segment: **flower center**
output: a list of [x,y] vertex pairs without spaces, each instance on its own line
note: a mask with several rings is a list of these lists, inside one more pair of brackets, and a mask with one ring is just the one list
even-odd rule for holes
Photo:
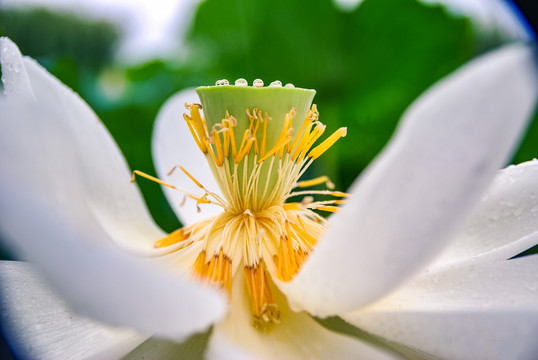
[[[341,137],[346,136],[346,128],[340,128],[318,145],[314,146],[326,129],[319,119],[319,114],[315,105],[310,108],[314,91],[288,87],[274,86],[268,88],[237,86],[229,86],[221,81],[220,86],[196,89],[204,105],[205,118],[201,115],[202,104],[185,104],[189,112],[184,118],[199,148],[205,155],[219,184],[222,196],[207,189],[184,168],[178,167],[205,193],[201,195],[186,194],[200,204],[212,203],[223,208],[222,213],[178,230],[154,244],[159,248],[175,244],[176,252],[196,255],[188,257],[193,274],[196,278],[224,289],[232,300],[232,280],[237,271],[243,271],[247,289],[250,296],[254,326],[266,331],[279,322],[278,304],[273,301],[271,276],[283,281],[290,281],[299,270],[326,229],[326,220],[314,210],[334,212],[347,194],[330,190],[294,190],[325,183],[329,189],[334,187],[327,177],[298,181],[309,166]],[[135,173],[152,179],[164,185],[171,186],[140,172]],[[313,195],[320,195],[330,199],[314,201]],[[301,198],[300,202],[288,200]]]

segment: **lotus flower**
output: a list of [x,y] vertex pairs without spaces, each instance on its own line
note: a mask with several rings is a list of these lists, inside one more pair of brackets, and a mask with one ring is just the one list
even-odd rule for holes
[[[444,359],[529,359],[538,353],[535,336],[538,325],[538,256],[511,258],[538,243],[538,161],[502,169],[531,115],[538,95],[537,69],[531,46],[511,44],[472,61],[428,90],[407,109],[391,142],[350,188],[344,205],[336,211],[345,194],[333,191],[292,190],[326,180],[298,181],[304,169],[346,132],[343,128],[315,144],[323,129],[315,107],[310,108],[313,91],[274,86],[258,88],[242,84],[199,88],[204,114],[192,92],[181,92],[166,103],[157,118],[153,139],[155,162],[167,196],[185,227],[167,235],[153,223],[118,147],[92,110],[76,95],[31,59],[22,57],[15,44],[2,37],[0,50],[5,97],[0,101],[0,169],[0,231],[5,242],[31,263],[1,261],[2,311],[6,335],[28,358],[189,358],[205,351],[206,358],[340,358],[389,359],[413,356]],[[360,329],[356,337],[325,328],[309,314],[320,317],[337,316]],[[327,222],[312,210],[335,211]],[[178,163],[182,167],[169,178],[165,174]],[[178,118],[186,101],[191,114]],[[214,325],[208,335],[188,337]],[[289,199],[293,193],[307,198],[294,202]],[[337,198],[313,200],[319,193]]]

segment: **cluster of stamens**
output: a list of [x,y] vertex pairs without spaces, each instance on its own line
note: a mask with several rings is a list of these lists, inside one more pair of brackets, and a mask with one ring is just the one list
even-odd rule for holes
[[[332,190],[334,186],[326,176],[306,181],[298,181],[309,166],[341,137],[346,136],[346,128],[340,128],[318,145],[314,145],[327,129],[319,120],[319,114],[315,105],[309,110],[298,131],[292,127],[297,111],[293,108],[286,114],[278,135],[269,139],[269,129],[273,120],[269,115],[257,108],[245,109],[248,120],[240,132],[237,119],[227,111],[221,121],[208,128],[207,124],[200,111],[201,104],[185,104],[190,114],[184,114],[184,118],[196,143],[214,170],[222,195],[217,194],[207,189],[182,167],[177,167],[203,191],[202,196],[185,191],[186,195],[200,204],[212,204],[222,207],[222,213],[181,229],[156,242],[155,247],[172,247],[178,253],[198,254],[191,261],[190,267],[195,277],[226,290],[231,300],[232,294],[232,281],[239,267],[243,267],[243,275],[251,302],[251,309],[256,327],[266,330],[279,321],[279,309],[272,296],[272,283],[267,273],[283,281],[290,281],[302,266],[326,228],[326,221],[317,211],[335,212],[347,194]],[[329,190],[295,190],[325,183]],[[177,188],[136,170],[134,173],[173,188]],[[332,196],[329,200],[313,201],[315,195]],[[301,201],[288,201],[301,196]]]

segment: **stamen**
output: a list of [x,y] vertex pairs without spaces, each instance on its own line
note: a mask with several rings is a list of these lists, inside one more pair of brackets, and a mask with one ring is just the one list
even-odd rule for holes
[[327,176],[320,176],[320,177],[309,180],[303,181],[301,181],[297,183],[297,187],[303,188],[305,187],[309,187],[325,183],[328,189],[334,189],[334,185]]
[[205,146],[200,140],[193,126],[191,117],[189,115],[185,114],[183,116],[188,126],[190,132],[197,145],[204,154],[206,154],[207,150]]
[[185,240],[189,238],[189,235],[184,233],[183,229],[178,229],[165,237],[155,242],[154,245],[155,248],[160,248],[169,246],[180,242]]
[[[197,201],[197,204],[212,204],[220,206],[225,207],[224,201],[220,197],[213,193],[208,191],[193,177],[180,166],[181,169],[200,187],[206,191],[205,195],[201,197],[188,191],[166,183],[159,179],[147,174],[137,170],[133,171],[131,180],[129,181],[132,183],[135,181],[136,175],[143,177],[157,183],[179,191],[185,193],[189,197]],[[216,200],[214,201],[207,199],[207,195],[211,195]],[[173,172],[174,168],[167,173],[170,174]],[[183,206],[184,201],[183,200],[180,206]]]
[[320,156],[334,144],[339,138],[344,137],[347,135],[347,129],[346,127],[342,127],[336,131],[324,141],[310,152],[308,156],[315,160],[316,159]]
[[232,149],[232,155],[235,157],[237,154],[235,138],[234,132],[232,127],[235,126],[234,123],[237,124],[237,122],[234,117],[229,117],[229,121],[230,120],[227,124],[229,126],[229,130],[230,130],[228,133],[230,137],[230,141]]
[[339,207],[333,206],[320,206],[315,209],[317,209],[323,211],[331,212],[335,213],[340,211],[341,209]]
[[263,157],[259,160],[258,161],[257,163],[260,164],[266,160],[271,156],[275,154],[281,149],[285,147],[291,140],[291,137],[289,137],[282,142],[278,143]]
[[263,157],[265,154],[266,141],[267,133],[267,128],[269,120],[271,120],[271,118],[266,113],[264,116],[264,127],[263,132],[262,143],[260,151],[260,155]]
[[306,154],[314,144],[322,135],[324,132],[326,128],[326,126],[319,122],[317,122],[315,127],[314,128],[314,129],[308,137],[307,143],[306,144],[302,150],[297,160],[298,161],[302,161]]
[[299,203],[286,203],[282,205],[285,211],[293,210],[300,210],[304,208],[303,204]]
[[187,121],[188,124],[192,123],[193,128],[196,132],[199,141],[202,146],[201,149],[204,154],[207,152],[206,143],[205,145],[206,140],[209,136],[205,122],[202,118],[199,111],[201,107],[199,104],[190,104],[190,118],[191,122]]
[[216,165],[220,167],[221,166],[223,165],[223,154],[222,145],[220,139],[219,133],[215,130],[213,130],[213,138],[215,142],[215,147],[217,151],[217,160]]
[[244,270],[247,286],[251,301],[252,312],[254,317],[254,327],[266,332],[271,330],[272,326],[279,323],[279,311],[277,306],[273,300],[269,282],[264,267],[264,263],[262,259],[260,262],[252,266],[245,266]]
[[322,190],[304,190],[306,191],[301,191],[293,192],[287,195],[286,198],[289,198],[294,196],[307,195],[326,195],[338,197],[345,197],[349,196],[349,194],[342,192],[338,191]]
[[230,257],[224,254],[222,247],[218,252],[211,257],[208,262],[206,259],[206,254],[205,250],[201,251],[198,256],[193,265],[193,274],[200,279],[208,283],[213,284],[227,291],[231,300],[232,270],[232,262]]
[[168,184],[164,182],[159,179],[152,176],[143,172],[136,170],[135,169],[132,173],[132,177],[130,181],[132,183],[136,182],[135,181],[136,175],[143,177],[152,181],[168,187],[174,189],[179,190],[178,188],[172,185]]
[[295,149],[298,144],[303,137],[304,139],[304,134],[305,134],[310,131],[312,121],[312,115],[311,117],[312,110],[309,110],[309,112],[302,124],[300,129],[294,141],[290,147],[292,150]]

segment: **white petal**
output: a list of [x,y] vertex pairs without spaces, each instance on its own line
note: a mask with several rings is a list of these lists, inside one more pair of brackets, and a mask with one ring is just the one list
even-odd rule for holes
[[[0,187],[0,235],[20,256],[37,264],[43,270],[43,274],[76,311],[111,325],[132,328],[144,333],[177,340],[205,329],[225,313],[226,304],[220,293],[200,285],[192,280],[151,264],[148,259],[132,257],[111,244],[110,237],[91,216],[88,209],[83,207],[71,212],[65,210],[59,199],[32,193],[6,177]],[[67,200],[77,202],[76,191],[72,194],[66,184]],[[73,187],[79,182],[75,177]]]
[[515,166],[511,166],[500,171],[482,199],[478,207],[463,229],[443,252],[441,256],[433,262],[432,267],[443,267],[465,262],[481,262],[508,259],[537,244],[538,240],[538,161],[534,160]]
[[[205,157],[196,144],[183,118],[185,111],[184,103],[200,103],[194,89],[187,89],[176,94],[165,103],[158,114],[154,127],[152,145],[155,166],[160,179],[173,185],[196,194],[204,195],[200,188],[181,171],[177,169],[171,176],[166,176],[174,166],[181,165],[207,189],[221,196],[219,187],[213,175]],[[188,225],[221,212],[222,208],[212,205],[201,205],[201,212],[197,212],[195,203],[188,198],[184,206],[180,206],[186,196],[182,192],[163,186],[163,190],[173,209],[184,225]]]
[[151,338],[143,343],[138,347],[122,359],[123,360],[158,359],[161,360],[175,360],[179,359],[198,360],[204,359],[204,354],[207,346],[209,335],[209,331],[202,334],[192,336],[183,343],[179,343]]
[[23,61],[22,57],[16,45],[7,37],[0,37],[0,62],[2,69],[2,82],[4,86],[5,95],[12,97],[26,97],[33,98],[34,94]]
[[73,314],[60,298],[47,287],[39,277],[35,268],[28,263],[0,261],[1,308],[3,329],[19,358],[42,359],[106,359],[118,358],[126,354],[143,342],[146,337],[129,330],[112,328],[86,318]]
[[207,355],[208,359],[228,360],[255,359],[375,359],[397,359],[392,354],[373,347],[356,339],[329,331],[317,323],[306,313],[295,313],[289,309],[282,294],[277,291],[273,293],[275,302],[280,305],[280,324],[276,326],[269,332],[257,331],[253,326],[249,300],[246,292],[244,280],[241,276],[236,276],[234,280],[233,297],[230,311],[225,319],[214,326],[210,339]]
[[[8,127],[11,135],[6,143],[2,144],[3,151],[12,152],[11,147],[15,146],[31,133],[35,136],[36,131],[31,122],[38,121],[47,126],[55,126],[57,131],[48,135],[47,139],[42,139],[45,135],[39,134],[37,143],[27,145],[35,148],[33,155],[23,159],[18,157],[8,157],[9,163],[4,164],[13,172],[18,166],[31,174],[24,175],[31,190],[47,177],[65,177],[66,173],[54,173],[54,162],[61,163],[70,158],[75,158],[70,170],[82,173],[81,183],[86,199],[83,203],[89,207],[118,244],[134,252],[154,254],[153,242],[165,235],[152,221],[136,185],[130,183],[130,172],[123,156],[107,130],[94,113],[80,97],[48,73],[31,58],[23,58],[23,65],[36,98],[36,103],[29,101],[17,108],[5,108],[5,102],[0,104],[0,109],[2,113],[1,130],[5,132]],[[38,156],[40,150],[37,146],[43,141],[57,142],[56,151],[45,161]],[[16,46],[11,43],[11,52],[17,52]],[[9,77],[10,67],[4,73]],[[26,154],[30,154],[30,150],[25,150]]]
[[430,353],[434,358],[449,359],[523,359],[534,359],[538,351],[535,332],[538,328],[538,256],[529,256],[507,261],[500,261],[452,269],[419,277],[414,282],[367,308],[343,317],[358,327],[391,340]]
[[538,91],[537,73],[532,49],[521,45],[512,45],[491,53],[473,61],[426,92],[407,110],[395,135],[389,145],[352,187],[350,200],[339,213],[332,217],[331,226],[323,240],[297,277],[282,287],[297,308],[304,308],[316,314],[325,315],[350,311],[373,301],[389,292],[432,259],[447,243],[453,232],[460,226],[512,149],[534,107]]

